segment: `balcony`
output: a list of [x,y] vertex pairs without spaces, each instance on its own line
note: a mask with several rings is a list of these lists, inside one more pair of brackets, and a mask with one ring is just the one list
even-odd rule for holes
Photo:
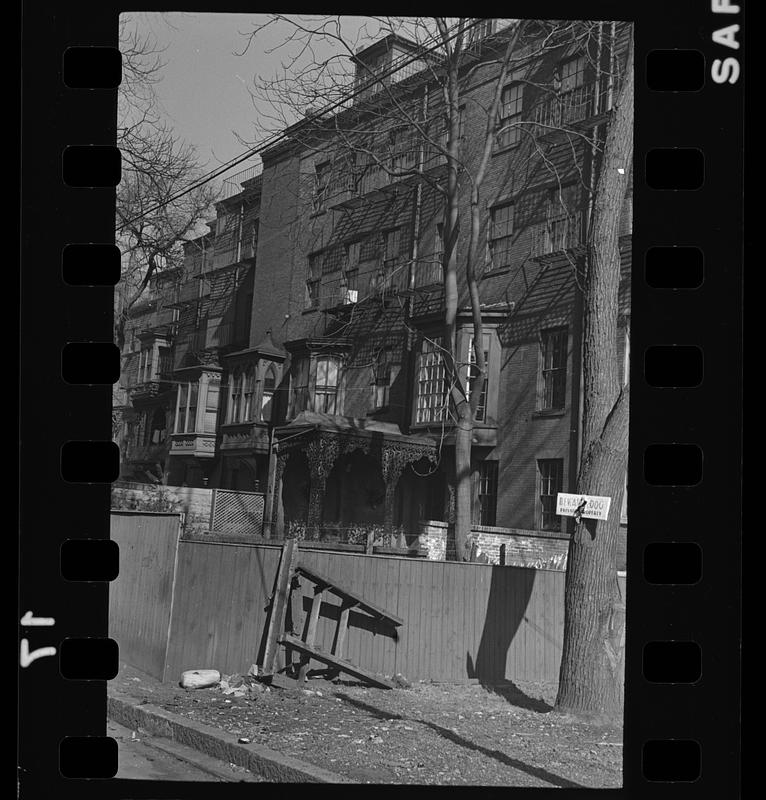
[[551,217],[545,222],[531,227],[532,247],[532,256],[537,257],[578,247],[582,244],[582,214],[579,212],[572,215],[559,214]]
[[240,193],[246,188],[245,184],[260,175],[262,171],[262,165],[259,163],[250,167],[235,174],[223,181],[222,194],[221,200],[225,200]]
[[553,94],[545,94],[529,111],[528,120],[544,128],[556,129],[569,127],[597,119],[611,108],[611,95],[616,90],[605,87],[602,82],[595,81],[576,87],[569,91]]

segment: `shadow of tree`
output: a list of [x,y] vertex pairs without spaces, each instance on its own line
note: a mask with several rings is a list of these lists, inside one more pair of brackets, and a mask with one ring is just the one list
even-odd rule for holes
[[[554,774],[543,768],[533,766],[511,757],[500,751],[481,746],[463,737],[451,730],[429,721],[390,713],[364,702],[351,697],[343,693],[336,693],[336,696],[346,703],[368,713],[378,719],[385,720],[404,720],[419,723],[425,725],[444,738],[464,748],[478,752],[505,765],[556,786],[567,788],[587,788],[583,785]],[[547,704],[541,704],[548,710]]]
[[553,706],[542,700],[531,697],[525,693],[512,682],[508,682],[507,684],[495,686],[483,686],[486,690],[501,697],[511,705],[539,713],[547,713],[553,710]]

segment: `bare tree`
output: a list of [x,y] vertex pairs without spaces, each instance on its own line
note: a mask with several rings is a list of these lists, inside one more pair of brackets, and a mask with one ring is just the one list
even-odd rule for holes
[[624,633],[625,611],[619,592],[616,569],[616,545],[625,472],[627,466],[629,394],[628,384],[621,385],[616,349],[620,276],[619,226],[621,208],[632,163],[634,106],[632,45],[630,41],[621,90],[609,116],[586,249],[584,284],[583,378],[583,413],[581,458],[577,484],[577,493],[613,497],[608,520],[598,521],[585,518],[578,520],[570,543],[566,579],[564,636],[557,709],[611,715],[620,712],[623,706]]
[[[472,434],[487,369],[484,356],[480,284],[484,263],[481,233],[482,188],[496,139],[503,129],[500,111],[503,89],[510,72],[573,37],[574,26],[568,22],[548,26],[533,39],[525,40],[526,21],[512,22],[489,42],[474,34],[487,21],[467,18],[372,17],[349,32],[339,17],[272,17],[250,34],[244,52],[266,30],[286,56],[281,75],[256,79],[253,97],[263,134],[287,127],[290,138],[307,151],[332,153],[341,170],[352,174],[357,187],[373,173],[395,180],[413,177],[430,186],[442,200],[444,245],[441,260],[444,294],[442,335],[431,343],[440,351],[446,374],[444,413],[453,421],[455,434],[454,487],[454,531],[457,559],[468,560],[472,509],[471,476]],[[359,45],[389,34],[402,34],[417,45],[416,54],[385,75],[355,56]],[[492,70],[493,89],[487,105],[472,104],[471,115],[485,120],[483,133],[468,154],[462,144],[461,108],[470,78],[479,70]],[[462,287],[466,287],[473,329],[473,355],[466,361],[458,349],[458,319]],[[465,232],[461,230],[461,211],[470,207],[470,224]],[[431,168],[438,163],[446,166],[446,177]],[[350,60],[359,66],[356,75],[347,68]]]
[[122,272],[115,296],[114,340],[122,349],[126,319],[156,274],[164,270],[182,267],[181,242],[193,237],[210,212],[217,190],[208,182],[196,187],[195,183],[202,175],[202,166],[193,147],[180,139],[164,118],[155,91],[163,67],[162,50],[150,35],[143,34],[127,20],[121,20],[120,44],[123,61],[123,79],[119,90],[117,144],[122,154],[122,179],[117,190],[116,217],[116,242],[122,252]]

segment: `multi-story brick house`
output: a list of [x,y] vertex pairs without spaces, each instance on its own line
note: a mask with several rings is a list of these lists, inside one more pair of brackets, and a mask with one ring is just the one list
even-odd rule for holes
[[225,356],[247,346],[252,308],[261,178],[251,169],[227,181],[223,199],[217,204],[216,217],[207,224],[211,231],[183,244],[183,263],[157,273],[139,302],[132,308],[125,330],[121,382],[126,400],[123,413],[121,478],[192,486],[215,485],[226,465],[216,444]]
[[[213,338],[210,315],[202,347],[200,326],[191,326],[199,343],[185,347],[174,339],[174,412],[166,427],[168,482],[267,490],[266,530],[276,535],[292,524],[311,533],[375,524],[416,534],[422,520],[449,521],[452,510],[454,439],[439,348],[445,316],[441,262],[444,206],[437,184],[447,175],[443,156],[391,116],[381,125],[387,92],[368,86],[324,128],[308,120],[288,130],[284,140],[262,152],[263,170],[258,182],[256,272],[247,272],[252,306],[247,329],[224,344]],[[569,45],[552,49],[519,65],[502,88],[501,118],[506,125],[495,140],[482,192],[483,273],[480,284],[484,352],[488,369],[475,420],[472,452],[473,518],[476,525],[564,535],[567,522],[555,514],[556,492],[574,490],[579,447],[581,302],[577,288],[597,159],[585,135],[604,122],[618,87],[617,74],[625,53],[619,23],[607,70],[599,71],[599,61]],[[483,144],[487,120],[477,109],[488,107],[498,74],[490,63],[508,30],[495,32],[489,23],[474,40],[474,56],[464,70],[460,121],[461,159],[470,170]],[[440,96],[424,77],[423,59],[414,61],[391,88],[419,104],[435,141],[444,136]],[[403,56],[417,57],[421,51],[401,36],[390,36],[355,54],[358,87]],[[627,380],[631,211],[630,187],[622,211],[619,357]],[[465,281],[461,278],[457,357],[470,370],[473,328]],[[363,133],[367,103],[375,108],[375,125],[358,148],[336,133],[350,114]],[[199,298],[182,297],[182,315],[205,307],[205,289]],[[218,253],[222,210],[213,234],[188,248],[198,254],[202,243],[213,241]],[[214,262],[221,271],[246,262],[240,256]],[[468,230],[468,192],[461,192],[460,214]],[[458,242],[458,261],[465,259],[466,236]]]
[[[395,115],[385,122],[386,91],[375,97],[375,140],[353,152],[332,133],[345,124],[333,119],[324,130],[310,121],[294,128],[284,143],[264,151],[262,225],[270,235],[261,239],[251,342],[267,334],[289,353],[281,368],[276,480],[276,510],[312,528],[373,522],[416,530],[418,519],[448,519],[454,438],[444,389],[444,367],[437,347],[443,324],[443,288],[441,268],[443,204],[433,185],[445,163],[438,151],[409,136]],[[580,409],[580,312],[575,280],[587,231],[588,187],[594,171],[593,153],[583,137],[560,132],[562,127],[588,132],[605,121],[617,87],[614,71],[598,74],[589,57],[563,45],[517,69],[503,87],[501,118],[528,126],[506,128],[496,139],[483,190],[482,229],[487,253],[480,289],[488,374],[473,429],[474,521],[479,524],[529,530],[564,531],[564,521],[555,514],[556,492],[574,490]],[[483,144],[487,116],[470,109],[487,107],[496,84],[496,69],[477,70],[472,62],[465,75],[461,113],[461,158],[469,168]],[[620,359],[628,357],[631,200],[628,192],[623,211]],[[411,49],[398,37],[390,37],[356,54],[360,79]],[[465,283],[461,287],[457,357],[467,366],[471,360],[472,323]],[[425,119],[438,125],[440,92],[427,97],[427,82],[407,77],[400,91],[423,98]],[[389,174],[414,168],[425,175],[396,180]],[[460,212],[468,228],[468,193],[463,191]],[[364,156],[373,147],[388,171]],[[609,62],[618,67],[625,48],[619,45]],[[458,261],[465,259],[466,236],[459,244]],[[339,114],[355,114],[354,127],[363,112],[353,108]]]

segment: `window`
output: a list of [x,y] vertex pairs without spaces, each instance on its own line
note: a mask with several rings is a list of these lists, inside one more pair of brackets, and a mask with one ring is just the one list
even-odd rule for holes
[[359,242],[359,262],[372,261],[377,260],[380,255],[381,243],[379,235],[374,234],[367,237]]
[[314,402],[314,410],[320,413],[337,414],[337,403],[339,368],[338,359],[323,357],[316,360],[316,378]]
[[242,398],[242,391],[241,374],[237,371],[230,376],[229,404],[227,422],[232,423],[239,421],[239,417]]
[[506,148],[518,143],[521,135],[521,130],[518,124],[522,118],[523,84],[513,83],[503,88],[499,113],[500,119],[500,130],[497,140],[497,148]]
[[511,248],[513,239],[514,213],[514,206],[512,202],[502,205],[496,206],[490,209],[489,245],[489,253],[490,269],[495,270],[511,266]]
[[393,348],[390,346],[384,346],[378,353],[372,371],[372,409],[378,409],[387,407],[389,402],[389,392],[392,381],[393,362]]
[[560,101],[561,115],[560,124],[564,125],[584,119],[587,115],[588,96],[589,92],[584,85],[585,69],[585,57],[576,57],[563,62],[559,67],[559,72],[561,84],[560,93]]
[[410,171],[415,169],[417,165],[417,161],[418,149],[409,130],[405,130],[392,132],[391,137],[391,171],[395,173]]
[[[487,394],[489,375],[489,357],[490,351],[489,338],[489,334],[483,334],[483,351],[485,366],[485,375],[482,385],[479,399],[475,414],[475,421],[483,423],[486,419],[486,412]],[[470,365],[476,364],[476,359],[474,345],[474,339],[471,335],[469,342],[468,360]],[[471,388],[471,375],[478,375],[478,369],[469,366],[469,372],[466,389],[467,398],[470,402]]]
[[152,416],[149,444],[160,444],[164,442],[166,437],[166,414],[164,409],[158,407]]
[[438,422],[446,420],[447,404],[446,370],[441,350],[441,337],[433,339],[424,339],[418,359],[416,389],[417,393],[416,402],[416,416],[415,420],[416,424]]
[[314,213],[318,213],[324,209],[331,166],[329,161],[315,165],[314,185],[312,203],[312,209]]
[[475,21],[469,31],[468,36],[469,43],[474,43],[490,35],[494,30],[495,19],[481,19]]
[[203,420],[203,432],[208,433],[215,433],[218,407],[219,393],[219,385],[208,384],[206,393],[205,410]]
[[242,421],[247,422],[252,420],[253,406],[254,382],[254,370],[252,366],[244,373],[243,390],[242,415]]
[[274,367],[270,366],[267,371],[263,381],[263,388],[261,402],[261,409],[260,418],[262,422],[270,422],[272,418],[274,393],[276,388],[276,373]]
[[479,466],[478,475],[478,508],[479,514],[478,525],[496,526],[496,513],[498,490],[498,461],[482,461]]
[[153,380],[155,376],[154,373],[154,352],[152,347],[141,350],[139,357],[138,383],[145,383]]
[[187,382],[180,384],[177,399],[175,428],[174,433],[189,433],[196,431],[196,417],[199,386],[197,382]]
[[556,515],[557,495],[562,489],[563,459],[546,459],[538,460],[540,508],[539,515],[540,530],[560,530],[561,524],[561,517]]
[[309,360],[306,358],[296,360],[291,368],[291,387],[289,415],[292,418],[301,412],[309,409]]
[[308,308],[319,307],[320,276],[322,272],[323,262],[323,253],[316,253],[308,256],[308,274],[306,284],[306,291],[305,306]]
[[566,328],[559,328],[542,331],[541,336],[541,410],[551,410],[564,409],[565,403],[568,332]]

